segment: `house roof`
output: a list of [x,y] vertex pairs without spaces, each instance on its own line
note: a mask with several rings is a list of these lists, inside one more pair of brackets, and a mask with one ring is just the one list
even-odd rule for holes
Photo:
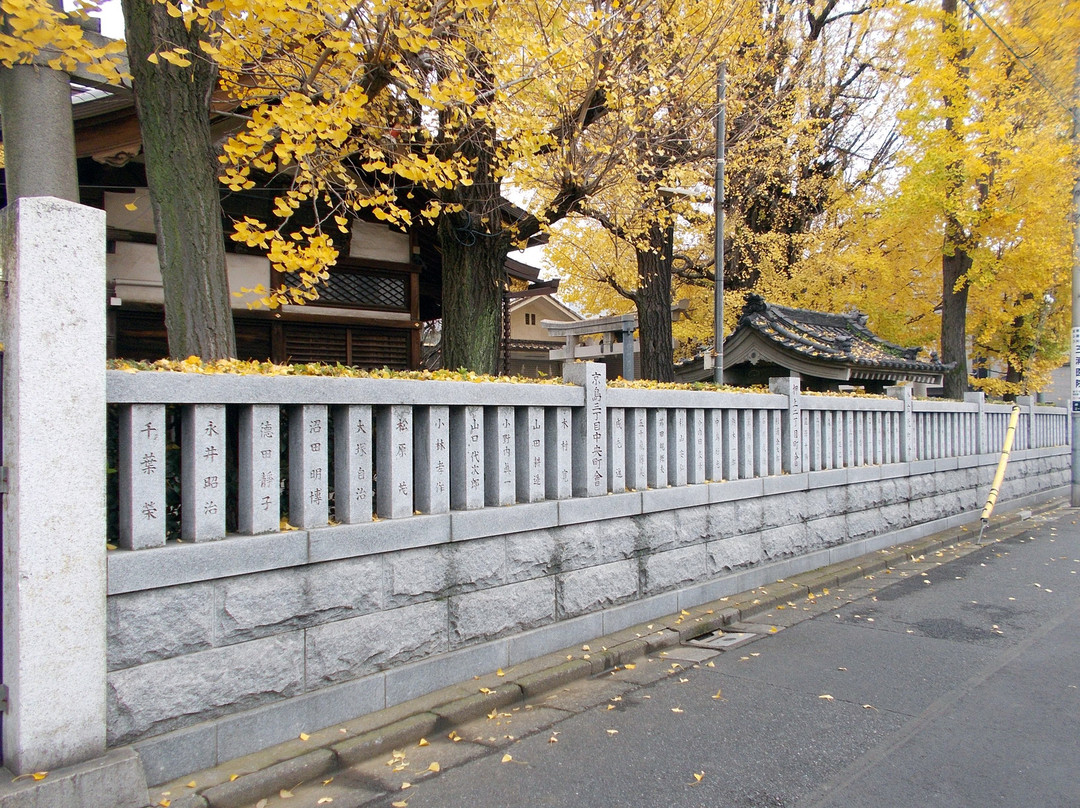
[[736,330],[725,342],[725,367],[745,361],[772,361],[782,365],[792,360],[805,366],[834,367],[832,372],[814,374],[837,378],[841,367],[847,369],[847,378],[937,381],[948,368],[931,353],[930,360],[919,360],[919,348],[905,348],[880,338],[866,327],[867,315],[856,311],[835,314],[770,304],[758,295],[750,294]]

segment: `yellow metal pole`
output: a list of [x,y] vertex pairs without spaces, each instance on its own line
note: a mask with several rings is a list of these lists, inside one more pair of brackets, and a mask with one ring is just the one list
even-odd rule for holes
[[1014,440],[1015,433],[1021,411],[1019,404],[1014,402],[1007,428],[1001,455],[986,503],[982,512],[979,539],[981,541],[989,519],[997,500],[1003,480]]

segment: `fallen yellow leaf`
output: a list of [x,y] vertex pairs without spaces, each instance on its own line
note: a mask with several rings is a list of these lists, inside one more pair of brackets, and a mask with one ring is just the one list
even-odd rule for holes
[[613,729],[609,729],[605,731],[608,733],[606,734],[613,735],[618,734],[618,730]]
[[706,663],[706,667],[713,668],[715,668],[715,664],[714,662],[710,660],[710,661]]
[[625,665],[624,666],[625,669],[630,670],[636,669],[636,664],[632,663],[629,663]]
[[405,801],[398,801],[391,803],[392,808],[407,808],[409,802]]
[[327,779],[322,781],[322,785],[324,786],[328,785],[332,782],[333,782],[334,777],[331,777]]
[[705,774],[703,770],[702,772],[693,774],[695,781],[700,782],[702,781]]
[[129,211],[136,211],[137,209],[137,204],[133,202],[125,204],[125,208]]
[[439,762],[433,762],[429,765],[428,770],[432,772],[440,772],[441,768]]
[[483,694],[491,694],[493,691],[490,689],[485,687],[481,687],[480,689],[479,687],[479,692]]
[[325,796],[317,800],[317,805],[321,805],[331,803],[333,802],[333,797]]
[[722,696],[721,689],[718,689],[716,693],[716,694],[711,697],[713,699],[718,699],[716,700],[722,699]]
[[496,671],[496,676],[501,677],[505,677],[505,673],[501,668]]
[[681,708],[675,707],[677,708],[673,708],[670,710],[674,713],[680,714],[684,712]]
[[411,787],[411,783],[406,781],[407,782],[402,782],[401,789],[401,790],[405,790]]
[[454,742],[457,742],[461,740],[461,738],[456,731],[451,731],[448,735],[448,739]]
[[429,746],[430,745],[428,741],[424,738],[421,738],[418,743],[418,746],[421,747]]
[[608,705],[607,706],[607,710],[614,710],[615,708],[615,706],[611,704],[610,704]]
[[229,778],[230,782],[235,781],[240,776],[237,774],[231,774]]
[[281,789],[279,792],[279,796],[283,799],[288,799],[294,797],[294,794],[290,790],[286,789]]
[[304,733],[300,733],[299,738],[300,740],[305,741],[309,740],[310,736],[309,734]]
[[502,757],[501,762],[504,763],[510,762],[513,759],[511,755],[507,753]]
[[823,694],[818,697],[820,700],[834,701],[834,697],[828,694]]
[[167,808],[171,805],[171,801],[167,799],[162,799],[156,804],[163,808]]

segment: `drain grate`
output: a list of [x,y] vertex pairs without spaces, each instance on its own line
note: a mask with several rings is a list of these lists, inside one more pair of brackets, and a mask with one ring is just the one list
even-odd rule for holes
[[727,632],[718,630],[687,641],[689,645],[723,651],[733,649],[759,638],[760,634],[748,632]]

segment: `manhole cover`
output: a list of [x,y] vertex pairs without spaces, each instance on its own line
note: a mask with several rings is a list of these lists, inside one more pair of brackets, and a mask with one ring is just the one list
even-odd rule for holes
[[733,649],[759,638],[760,634],[745,632],[727,632],[718,630],[687,641],[689,645],[723,651]]

